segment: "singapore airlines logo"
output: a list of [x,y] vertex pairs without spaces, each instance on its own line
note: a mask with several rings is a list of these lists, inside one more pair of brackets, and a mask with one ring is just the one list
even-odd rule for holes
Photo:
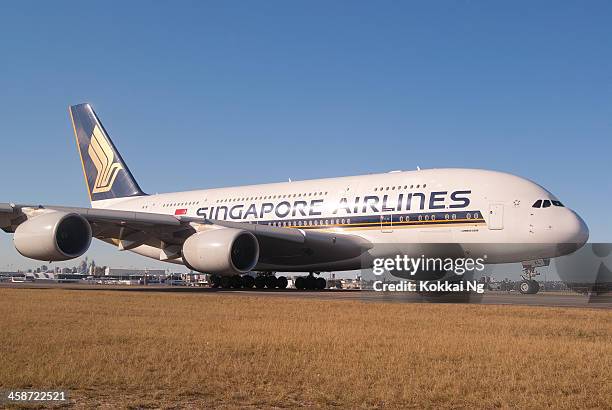
[[88,153],[97,171],[97,174],[92,193],[100,193],[110,191],[119,171],[123,169],[122,165],[115,161],[115,155],[112,148],[99,127],[95,125],[91,138]]

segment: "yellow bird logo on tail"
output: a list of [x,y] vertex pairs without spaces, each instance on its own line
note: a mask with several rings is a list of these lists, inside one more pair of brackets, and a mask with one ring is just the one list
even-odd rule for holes
[[123,169],[122,165],[115,161],[115,156],[112,148],[99,127],[95,125],[90,141],[88,149],[88,153],[97,171],[97,174],[92,194],[110,191],[119,171]]

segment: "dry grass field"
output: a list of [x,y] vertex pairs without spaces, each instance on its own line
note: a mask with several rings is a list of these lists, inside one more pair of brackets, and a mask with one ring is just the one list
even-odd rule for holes
[[4,288],[0,290],[0,390],[23,388],[70,390],[75,406],[85,408],[98,406],[107,408],[260,407],[436,408],[610,408],[612,404],[612,312],[604,310],[500,306],[369,303],[235,295]]

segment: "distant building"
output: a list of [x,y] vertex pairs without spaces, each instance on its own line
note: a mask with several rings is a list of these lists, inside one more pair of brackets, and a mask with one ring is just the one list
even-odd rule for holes
[[136,276],[144,276],[146,275],[150,277],[165,277],[167,272],[163,269],[136,269],[116,268],[106,267],[104,271],[105,276],[121,277]]

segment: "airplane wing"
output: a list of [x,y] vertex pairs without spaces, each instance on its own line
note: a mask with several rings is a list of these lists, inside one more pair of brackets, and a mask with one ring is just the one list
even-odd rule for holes
[[170,260],[179,258],[182,245],[187,238],[197,232],[209,229],[233,228],[245,230],[252,233],[258,239],[260,247],[260,262],[257,267],[275,267],[279,269],[338,261],[356,258],[372,246],[369,242],[357,236],[347,234],[279,227],[247,222],[235,222],[162,214],[95,208],[87,208],[46,205],[18,205],[0,202],[0,228],[7,232],[13,232],[21,223],[40,214],[53,211],[78,214],[88,221],[92,229],[92,237],[117,245],[120,250],[128,250],[142,245],[146,245],[160,249],[160,260]]

